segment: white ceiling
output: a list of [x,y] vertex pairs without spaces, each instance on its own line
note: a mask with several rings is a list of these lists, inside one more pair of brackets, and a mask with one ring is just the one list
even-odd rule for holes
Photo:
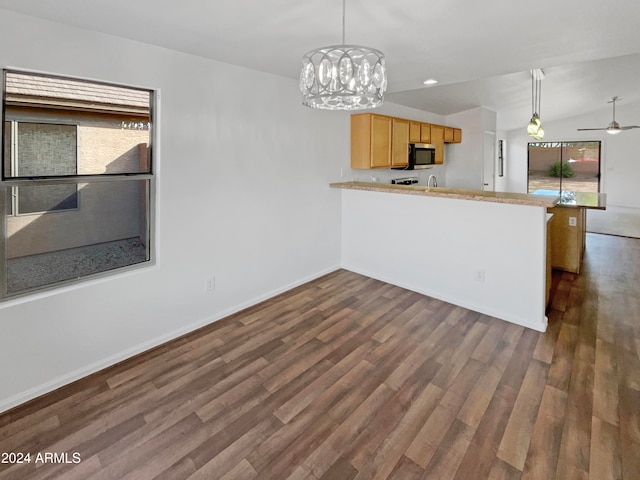
[[[385,55],[390,79],[386,100],[443,115],[483,106],[498,112],[498,128],[508,130],[527,123],[531,115],[531,87],[529,69],[542,68],[546,75],[542,83],[541,119],[547,121],[607,108],[607,100],[617,94],[625,102],[640,101],[640,1],[628,0],[608,4],[599,0],[538,0],[535,9],[532,2],[496,0],[393,0],[346,0],[346,43],[364,45],[380,49]],[[178,50],[291,78],[297,78],[302,55],[313,48],[342,43],[342,0],[103,0],[0,0],[0,8]],[[421,82],[431,76],[441,81],[436,87],[424,87]],[[603,120],[604,127],[610,120],[607,115]]]

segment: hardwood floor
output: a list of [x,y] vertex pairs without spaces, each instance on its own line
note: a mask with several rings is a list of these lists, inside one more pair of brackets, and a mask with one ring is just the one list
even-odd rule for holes
[[[128,480],[165,479],[283,480],[288,479],[498,480],[640,479],[640,240],[589,234],[583,274],[554,273],[548,331],[542,334],[345,271],[338,271],[17,408],[0,416],[0,452],[31,452],[31,464],[0,464],[0,479]],[[35,462],[37,453],[67,453],[69,463]],[[80,455],[80,462],[73,464],[73,453]]]

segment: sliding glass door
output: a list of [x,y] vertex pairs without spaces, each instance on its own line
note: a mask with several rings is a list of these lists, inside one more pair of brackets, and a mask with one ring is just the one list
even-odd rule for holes
[[528,144],[528,190],[530,194],[537,191],[566,192],[570,191],[581,192],[593,192],[598,193],[600,189],[600,159],[601,145],[599,141],[589,142],[532,142]]

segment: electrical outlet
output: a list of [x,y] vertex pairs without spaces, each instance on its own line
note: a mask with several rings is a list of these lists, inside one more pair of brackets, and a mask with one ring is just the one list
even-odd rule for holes
[[577,224],[577,217],[569,217],[569,226],[574,226],[574,228]]
[[207,277],[205,284],[205,291],[209,292],[215,290],[215,276],[213,276],[208,278]]
[[474,273],[474,279],[479,282],[484,282],[485,280],[485,271],[481,269],[476,269]]

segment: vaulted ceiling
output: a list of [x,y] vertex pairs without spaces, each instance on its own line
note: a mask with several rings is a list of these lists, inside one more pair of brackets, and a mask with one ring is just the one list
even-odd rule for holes
[[[610,4],[594,0],[539,0],[535,2],[488,0],[481,2],[457,0],[346,0],[346,43],[366,45],[384,51],[390,79],[386,100],[443,115],[483,106],[498,112],[498,128],[508,130],[526,124],[531,115],[531,69],[542,68],[546,74],[542,84],[542,117],[547,121],[608,108],[606,101],[616,94],[626,102],[640,101],[640,2],[627,0]],[[342,43],[342,0],[236,0],[232,1],[174,0],[118,0],[100,1],[74,0],[0,0],[0,8],[96,31],[120,36],[291,78],[298,78],[301,56],[312,48]],[[439,85],[426,88],[422,82],[431,77],[438,79]]]

